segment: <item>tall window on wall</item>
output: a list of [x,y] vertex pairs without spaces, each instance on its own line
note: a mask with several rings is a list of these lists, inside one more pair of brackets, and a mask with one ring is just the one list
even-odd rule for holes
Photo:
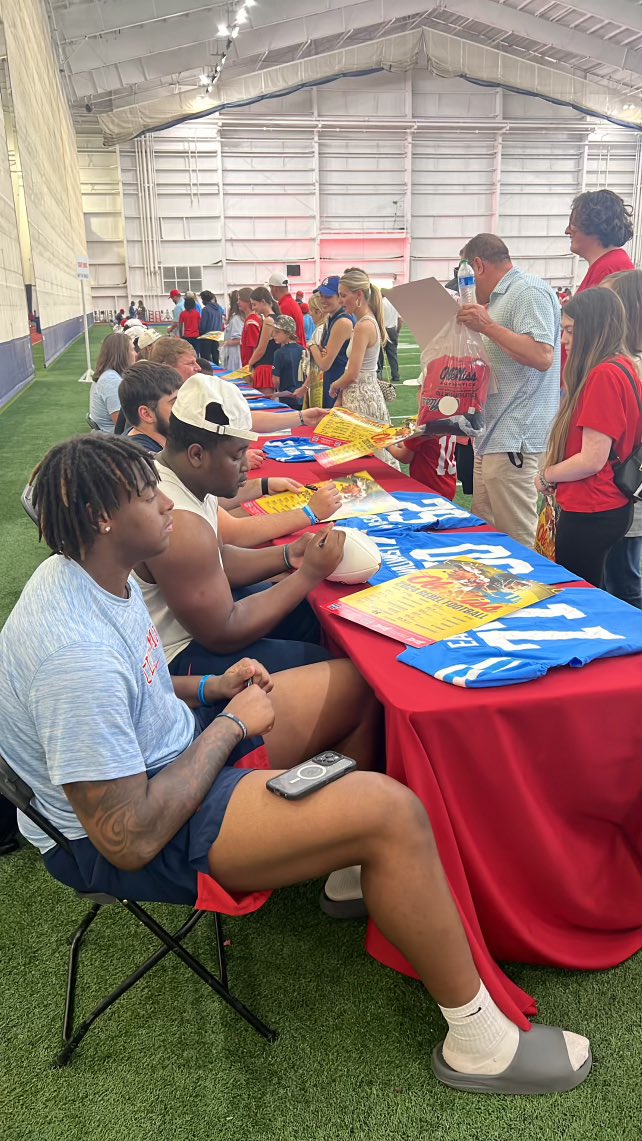
[[163,280],[164,290],[168,293],[173,289],[178,289],[182,294],[188,291],[199,293],[202,289],[202,267],[177,266],[173,267],[163,267]]

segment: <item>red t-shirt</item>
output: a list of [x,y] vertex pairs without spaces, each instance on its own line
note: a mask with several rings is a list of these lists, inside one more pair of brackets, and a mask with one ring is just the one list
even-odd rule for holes
[[[565,459],[579,453],[582,446],[582,428],[589,428],[610,436],[619,461],[624,461],[642,440],[642,417],[629,379],[614,362],[604,362],[590,373],[570,427],[565,452]],[[617,488],[614,481],[612,464],[608,461],[596,475],[568,483],[559,483],[556,492],[557,500],[562,509],[573,512],[588,513],[618,509],[630,502]],[[635,366],[628,358],[621,356],[615,359],[625,365],[636,381],[641,400],[642,389]]]
[[189,338],[197,338],[200,333],[200,315],[197,309],[187,311],[183,310],[179,316],[179,331],[182,337]]
[[300,307],[294,298],[288,292],[279,302],[279,307],[282,314],[293,318],[296,326],[298,343],[304,348],[306,348],[306,341],[303,315]]
[[636,269],[625,250],[618,248],[607,252],[601,256],[591,265],[577,290],[577,294],[592,288],[598,287],[605,278],[614,273],[630,271]]
[[[628,255],[621,247],[607,252],[601,256],[591,265],[577,290],[576,294],[601,285],[605,278],[612,274],[634,270],[635,267]],[[563,378],[567,357],[566,349],[562,345],[561,372]]]
[[427,437],[404,442],[404,446],[414,454],[410,464],[410,473],[412,478],[423,484],[432,491],[452,501],[456,493],[457,479],[455,452],[457,437],[453,435]]
[[262,323],[261,319],[256,313],[251,313],[245,318],[241,340],[241,361],[243,366],[247,365],[258,345],[261,333]]

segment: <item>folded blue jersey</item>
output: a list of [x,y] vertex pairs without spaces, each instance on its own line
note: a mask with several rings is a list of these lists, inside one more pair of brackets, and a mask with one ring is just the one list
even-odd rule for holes
[[440,680],[464,687],[480,688],[516,684],[544,676],[550,669],[565,666],[580,667],[596,659],[642,652],[642,612],[598,589],[577,588],[562,591],[559,595],[461,635],[418,649],[406,649],[398,660]]
[[518,543],[513,539],[501,533],[470,535],[457,535],[438,533],[423,533],[400,527],[381,532],[374,531],[370,537],[378,544],[382,558],[382,568],[370,580],[371,585],[378,585],[393,578],[410,573],[418,569],[429,568],[453,558],[470,558],[518,577],[546,584],[554,584],[580,580],[571,572]]
[[[286,463],[313,461],[317,454],[328,450],[327,444],[313,442],[305,437],[292,436],[287,438],[279,439],[272,439],[263,445],[263,452],[271,459]],[[331,475],[325,478],[331,479]]]
[[399,492],[395,489],[389,492],[402,506],[393,512],[371,516],[341,520],[341,526],[350,526],[371,532],[403,527],[414,531],[429,530],[446,530],[475,527],[485,525],[484,520],[467,512],[464,508],[440,496],[428,493]]
[[286,405],[267,398],[263,398],[256,400],[248,401],[251,411],[263,410],[267,410],[275,412],[289,412],[293,410]]

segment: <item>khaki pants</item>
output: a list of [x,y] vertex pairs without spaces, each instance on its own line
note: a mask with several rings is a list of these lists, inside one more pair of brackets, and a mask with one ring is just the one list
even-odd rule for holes
[[512,464],[507,453],[491,453],[482,456],[476,455],[474,465],[474,480],[472,510],[497,529],[528,547],[534,547],[537,522],[537,493],[534,481],[543,459],[540,454],[523,454],[521,468]]

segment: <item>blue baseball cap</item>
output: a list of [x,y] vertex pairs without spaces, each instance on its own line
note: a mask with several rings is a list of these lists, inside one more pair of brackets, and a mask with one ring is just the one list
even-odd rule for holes
[[340,276],[330,276],[325,278],[324,278],[321,284],[314,292],[326,297],[338,296],[339,292],[339,288]]

